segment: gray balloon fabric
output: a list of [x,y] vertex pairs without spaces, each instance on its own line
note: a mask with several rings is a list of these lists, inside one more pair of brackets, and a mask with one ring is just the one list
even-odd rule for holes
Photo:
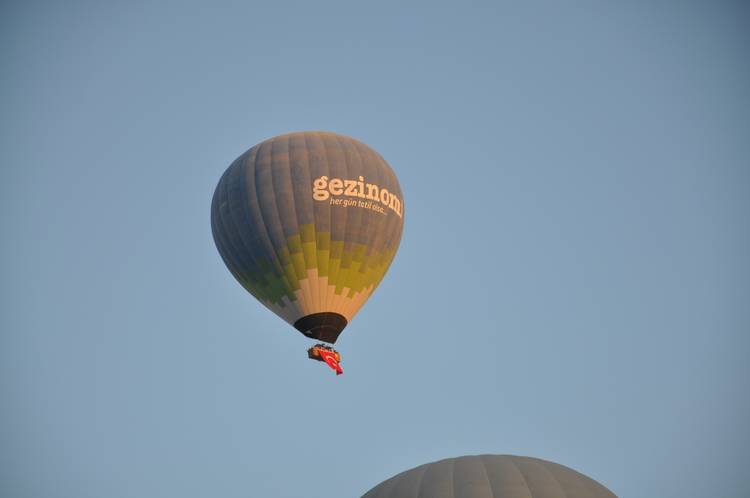
[[373,149],[353,138],[329,132],[298,132],[271,138],[251,148],[230,165],[217,185],[211,206],[211,226],[216,245],[226,265],[241,285],[266,306],[306,335],[332,343],[377,287],[391,263],[399,246],[404,221],[404,201],[396,175],[384,159]]
[[379,484],[366,493],[362,498],[618,498],[614,494],[598,482],[570,468],[551,462],[536,458],[508,455],[481,455],[452,458],[426,464],[401,473]]

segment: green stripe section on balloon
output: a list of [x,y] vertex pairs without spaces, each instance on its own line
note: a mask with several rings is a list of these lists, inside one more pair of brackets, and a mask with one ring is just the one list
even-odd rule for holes
[[335,286],[335,295],[341,295],[347,289],[345,296],[351,298],[357,293],[375,286],[381,281],[396,251],[368,251],[368,246],[361,244],[353,244],[351,250],[345,250],[343,241],[331,241],[330,232],[316,232],[312,224],[300,225],[300,233],[287,237],[287,247],[279,251],[279,257],[284,273],[273,272],[273,265],[267,262],[261,265],[265,271],[245,275],[243,279],[246,288],[257,298],[280,306],[284,305],[283,298],[293,301],[297,300],[296,293],[300,288],[300,282],[306,278],[309,270],[316,269],[319,277],[327,277],[329,285]]

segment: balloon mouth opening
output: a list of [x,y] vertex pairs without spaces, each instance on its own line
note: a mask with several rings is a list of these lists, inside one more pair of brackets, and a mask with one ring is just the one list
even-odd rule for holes
[[345,317],[337,313],[331,312],[323,312],[321,313],[316,313],[305,316],[299,319],[294,323],[294,327],[306,336],[314,339],[333,344],[348,323]]

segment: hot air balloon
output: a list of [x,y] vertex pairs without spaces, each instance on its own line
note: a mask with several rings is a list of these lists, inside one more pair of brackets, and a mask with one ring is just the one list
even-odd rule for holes
[[[251,148],[234,161],[223,174],[214,193],[211,210],[212,233],[220,255],[231,273],[244,288],[265,306],[309,338],[332,344],[376,289],[392,262],[399,245],[404,221],[404,201],[396,175],[384,159],[370,147],[350,137],[328,132],[297,132],[271,138]],[[309,351],[309,356],[330,363],[329,348],[322,343]]]
[[393,477],[372,488],[361,498],[416,498],[420,497],[443,498],[618,498],[613,493],[596,481],[570,468],[551,462],[535,458],[509,455],[483,455],[452,458],[427,464],[408,470]]

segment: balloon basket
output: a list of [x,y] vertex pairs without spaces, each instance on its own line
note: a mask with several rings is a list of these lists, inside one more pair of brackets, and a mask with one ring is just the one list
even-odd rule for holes
[[337,362],[341,362],[341,355],[331,347],[323,344],[318,344],[308,349],[308,358],[314,360],[323,362],[325,361],[321,355],[321,351],[327,351],[333,353]]

